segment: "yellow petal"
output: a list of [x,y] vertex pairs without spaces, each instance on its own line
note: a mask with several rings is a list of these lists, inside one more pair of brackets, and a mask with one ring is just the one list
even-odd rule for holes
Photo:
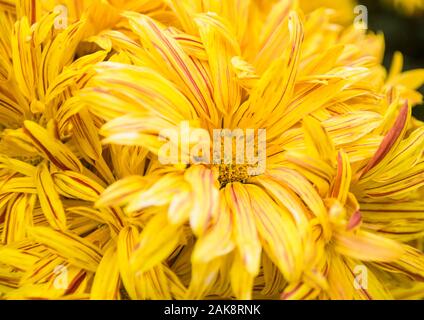
[[219,258],[213,260],[206,263],[193,263],[192,268],[192,276],[191,280],[190,285],[187,292],[187,299],[200,299],[204,298],[208,291],[212,289],[215,283],[218,273],[221,262]]
[[193,200],[193,207],[190,216],[190,224],[196,236],[200,236],[205,232],[208,227],[210,222],[215,219],[217,213],[217,209],[219,198],[219,187],[217,177],[213,171],[202,166],[192,166],[185,174],[184,179],[192,186]]
[[95,125],[92,117],[88,111],[83,109],[79,111],[79,113],[75,115],[71,118],[71,122],[73,125],[73,129],[74,139],[76,140],[76,144],[83,152],[86,156],[97,161],[101,155],[102,149],[101,143],[98,134],[98,130]]
[[100,198],[96,203],[97,208],[98,207],[115,205],[119,206],[123,205],[129,202],[133,198],[131,197],[135,195],[141,191],[147,186],[148,182],[143,177],[139,176],[131,176],[120,180],[116,182],[107,188],[102,194]]
[[124,286],[127,292],[131,299],[137,299],[137,295],[135,283],[135,275],[133,271],[132,273],[131,267],[129,262],[136,245],[139,237],[139,233],[136,227],[129,227],[123,228],[119,234],[117,246],[117,264],[119,267],[119,272]]
[[232,211],[232,218],[234,222],[235,229],[234,230],[236,243],[243,267],[250,275],[255,276],[259,273],[261,249],[257,228],[256,227],[254,214],[250,202],[250,197],[248,192],[242,183],[235,183],[227,186],[225,190],[227,201]]
[[161,206],[169,204],[172,200],[175,194],[180,191],[180,186],[184,181],[182,176],[178,174],[168,174],[158,179],[156,183],[152,185],[149,189],[145,191],[143,190],[133,197],[130,202],[126,209],[127,212],[130,213],[152,206]]
[[[183,50],[173,38],[163,30],[160,27],[155,21],[145,16],[133,13],[125,15],[130,21],[130,25],[135,33],[139,35],[144,45],[148,46],[149,51],[158,64],[165,62],[169,67],[166,72],[178,83],[180,83],[181,87],[189,98],[199,115],[203,115],[213,123],[217,123],[217,113],[210,92],[210,85],[200,71],[202,69],[197,62],[192,60]],[[163,66],[157,66],[163,69]]]
[[253,284],[255,276],[248,270],[246,269],[246,265],[244,260],[239,253],[235,255],[233,263],[230,272],[232,290],[236,298],[240,300],[251,300],[252,296]]
[[41,164],[38,168],[35,178],[35,183],[37,188],[38,196],[39,201],[44,214],[47,220],[52,227],[57,230],[61,230],[65,231],[67,228],[67,220],[63,205],[57,191],[49,170],[45,164]]
[[119,270],[117,262],[116,264],[117,258],[116,246],[111,246],[105,253],[97,269],[92,286],[90,299],[95,300],[116,300],[119,290]]
[[88,241],[69,232],[59,232],[46,227],[35,227],[28,230],[31,238],[40,243],[53,250],[59,255],[69,260],[69,262],[84,269],[95,272],[101,259],[101,254],[98,248]]
[[276,205],[272,200],[261,188],[251,185],[245,186],[249,194],[254,218],[255,218],[257,230],[264,248],[268,255],[279,268],[287,280],[291,282],[299,280],[302,273],[303,265],[303,256],[301,238],[298,230],[290,214]]
[[141,273],[148,271],[162,262],[172,253],[181,241],[182,233],[181,227],[170,224],[167,218],[166,212],[164,212],[156,215],[149,221],[140,235],[139,241],[133,253],[130,261],[132,270],[136,272]]
[[92,202],[96,202],[99,198],[104,189],[101,185],[92,179],[83,174],[76,172],[68,171],[63,172],[58,172],[53,174],[53,179],[58,190],[61,194],[69,198],[84,200]]
[[407,128],[407,124],[411,116],[411,111],[407,103],[401,108],[401,109],[399,114],[393,127],[388,133],[382,142],[379,148],[367,166],[363,169],[361,177],[363,181],[376,171],[381,170],[384,166],[390,159],[390,155],[394,153],[401,140],[404,136],[406,132]]
[[401,245],[394,241],[365,231],[360,231],[356,233],[350,232],[335,232],[334,237],[335,243],[334,241],[335,248],[339,253],[359,260],[368,261],[376,261],[387,262],[394,261],[400,258],[404,252],[404,250]]
[[305,203],[319,220],[322,225],[325,238],[330,240],[330,233],[329,218],[325,207],[321,197],[309,182],[301,175],[295,171],[287,169],[279,169],[270,171],[269,175],[279,182],[285,185],[297,194]]
[[338,199],[341,204],[345,204],[350,190],[352,175],[349,159],[346,153],[340,150],[337,160],[337,174],[335,178],[332,190],[331,196]]
[[215,14],[209,13],[196,16],[195,20],[199,27],[199,32],[206,51],[209,58],[209,64],[213,81],[213,95],[217,108],[226,113],[233,113],[233,110],[239,106],[241,99],[241,92],[240,88],[235,80],[235,75],[231,67],[230,61],[232,57],[241,55],[239,46],[228,22]]
[[30,137],[34,145],[39,151],[42,155],[48,159],[59,168],[63,170],[70,170],[78,172],[82,172],[82,165],[78,158],[71,152],[71,150],[61,142],[54,138],[43,128],[34,122],[30,121],[24,121],[24,127],[25,133]]
[[195,263],[207,263],[218,257],[223,256],[232,251],[235,246],[232,235],[233,225],[231,221],[231,212],[228,204],[226,203],[225,194],[221,193],[219,212],[216,221],[196,242],[196,244],[192,254],[192,261]]
[[33,195],[18,194],[13,197],[9,200],[5,215],[5,219],[3,227],[4,229],[2,233],[2,242],[8,244],[24,240],[27,236],[27,228],[33,226],[33,219],[32,217],[35,204],[35,196]]
[[332,163],[335,157],[335,149],[334,144],[325,129],[321,126],[320,122],[312,117],[307,116],[303,120],[303,126],[305,133],[305,142],[307,146],[307,151],[316,157],[321,159],[327,162]]

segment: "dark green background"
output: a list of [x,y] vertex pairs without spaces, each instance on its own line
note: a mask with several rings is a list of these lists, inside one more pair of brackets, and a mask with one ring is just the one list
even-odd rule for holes
[[[391,64],[392,58],[395,51],[401,51],[404,56],[404,69],[407,70],[419,68],[424,68],[424,15],[412,17],[405,16],[393,9],[382,5],[380,1],[372,0],[364,0],[360,2],[368,7],[369,14],[368,19],[370,29],[384,32],[386,44],[385,66],[389,68]],[[414,108],[414,115],[419,119],[424,120],[424,105]],[[424,94],[424,86],[419,91]]]

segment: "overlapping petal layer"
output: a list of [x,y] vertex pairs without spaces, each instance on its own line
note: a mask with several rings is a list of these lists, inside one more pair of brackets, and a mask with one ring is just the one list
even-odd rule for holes
[[[411,109],[423,100],[417,89],[424,83],[424,70],[403,71],[403,56],[398,52],[389,73],[382,67],[384,37],[350,26],[351,1],[346,7],[329,10],[325,0],[310,8],[305,1],[228,0],[56,1],[0,0],[0,267],[0,299],[201,299],[205,298],[360,299],[423,298],[424,264],[423,244],[424,226],[424,131],[422,123],[411,118]],[[251,146],[241,157],[235,151],[216,162],[215,131],[257,133],[242,143]],[[162,159],[164,147],[179,154],[166,163]],[[259,167],[263,155],[263,170],[252,170],[249,155]],[[259,130],[267,131],[262,151]]]

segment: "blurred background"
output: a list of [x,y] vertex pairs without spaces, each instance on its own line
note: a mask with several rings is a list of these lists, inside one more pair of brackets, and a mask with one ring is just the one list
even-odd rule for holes
[[[404,56],[404,69],[407,70],[411,69],[424,68],[424,14],[410,14],[383,3],[383,1],[369,0],[361,0],[360,4],[366,5],[368,9],[369,28],[375,32],[382,31],[385,36],[386,44],[385,67],[390,68],[391,63],[394,52],[401,51]],[[419,119],[424,121],[424,105],[414,108],[414,115]],[[424,88],[421,88],[421,93],[424,94]]]

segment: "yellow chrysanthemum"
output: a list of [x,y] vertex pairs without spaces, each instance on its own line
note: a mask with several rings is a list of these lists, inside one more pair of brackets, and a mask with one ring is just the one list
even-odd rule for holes
[[[423,298],[424,260],[423,248],[424,126],[411,118],[411,108],[423,100],[416,90],[424,83],[424,69],[402,73],[402,54],[396,54],[389,74],[381,65],[384,37],[334,23],[334,13],[322,4],[314,11],[295,1],[226,0],[102,1],[24,1],[0,1],[1,28],[0,41],[0,297],[8,299],[48,298],[55,299],[200,299],[204,298],[361,299]],[[58,3],[67,5],[69,25],[56,29]],[[367,285],[358,284],[355,277],[358,267],[367,274]],[[179,154],[163,162],[165,146]],[[238,136],[238,141],[215,135],[216,130]],[[253,148],[239,155],[240,142]],[[341,18],[346,12],[334,8]],[[183,135],[191,141],[184,146]]]
[[[7,298],[98,298],[127,296],[112,282],[110,291],[96,290],[96,285],[91,285],[96,271],[108,247],[116,251],[116,244],[110,243],[111,239],[116,239],[122,230],[133,235],[138,229],[130,226],[120,208],[97,209],[93,206],[106,186],[125,176],[144,173],[149,165],[146,152],[140,148],[115,147],[103,149],[98,132],[102,122],[82,104],[78,104],[73,98],[76,91],[83,87],[92,74],[91,67],[106,58],[110,50],[97,49],[81,56],[81,47],[85,47],[92,41],[87,36],[92,34],[91,23],[82,17],[63,30],[55,28],[56,13],[45,13],[38,18],[30,12],[38,12],[32,5],[41,5],[38,1],[23,1],[16,4],[16,10],[8,8],[0,13],[2,18],[1,51],[1,77],[0,90],[2,134],[0,144],[1,205],[0,222],[1,241],[0,256],[0,294]],[[170,298],[170,293],[151,289],[155,282],[138,290],[146,298]],[[155,268],[162,273],[160,284],[167,285],[168,278],[179,286],[176,277],[164,267]],[[61,269],[66,270],[66,287],[56,284],[56,276]],[[129,255],[130,249],[124,246],[119,251],[119,255]],[[125,264],[120,269],[124,272]]]
[[[210,74],[198,52],[193,58],[168,30],[148,18],[138,15],[128,15],[133,31],[139,34],[146,51],[136,67],[109,63],[98,66],[97,74],[83,93],[84,100],[92,103],[93,112],[99,115],[110,107],[112,121],[102,128],[107,142],[144,146],[157,155],[162,142],[151,138],[170,126],[178,127],[183,118],[209,131],[219,128],[267,128],[267,174],[249,176],[242,165],[192,165],[186,168],[176,167],[165,174],[161,173],[150,182],[143,180],[127,189],[125,180],[110,188],[98,205],[120,202],[127,205],[124,212],[138,216],[147,208],[153,206],[163,210],[173,225],[176,239],[187,221],[197,239],[192,251],[192,280],[189,287],[189,297],[199,298],[208,295],[234,295],[239,298],[250,298],[255,278],[262,273],[260,257],[261,246],[269,260],[289,283],[282,297],[294,296],[300,298],[307,292],[311,297],[352,298],[353,291],[343,292],[333,291],[331,284],[323,285],[329,263],[305,253],[317,253],[313,248],[301,249],[322,242],[323,248],[334,241],[353,241],[338,249],[349,257],[367,261],[396,261],[411,252],[396,244],[368,233],[355,234],[350,230],[344,235],[338,235],[338,228],[344,229],[349,224],[341,222],[344,203],[337,202],[327,207],[334,199],[326,193],[333,184],[332,180],[336,147],[348,150],[346,161],[360,172],[386,142],[383,138],[393,122],[397,107],[409,95],[405,93],[389,106],[387,99],[381,95],[394,89],[391,81],[386,82],[378,64],[381,54],[380,38],[365,37],[355,29],[343,32],[339,29],[330,30],[325,38],[334,40],[314,48],[312,40],[316,37],[313,26],[324,11],[315,12],[304,24],[286,1],[277,6],[282,17],[274,10],[262,29],[278,20],[281,26],[269,30],[269,36],[244,44],[243,40],[250,31],[246,28],[241,35],[233,32],[240,29],[240,25],[232,25],[220,15],[198,14],[194,20],[198,30],[181,16],[181,24],[191,27],[185,32],[199,35],[209,62]],[[315,152],[320,155],[339,139],[338,144],[321,161],[314,164],[310,158],[305,159],[305,140],[296,124],[310,114],[319,119],[317,124],[311,119],[311,139],[323,144]],[[172,255],[177,245],[164,247],[154,238],[136,251],[133,263],[138,270],[153,263],[145,253],[148,248],[162,249],[162,258]],[[278,278],[264,276],[265,283],[255,284],[269,295],[274,295],[284,288],[284,282],[273,284]],[[226,265],[233,260],[229,280],[233,293],[220,280],[220,265]],[[340,46],[345,39],[357,44],[366,43],[370,53]],[[322,230],[322,238],[307,243],[311,224]],[[321,124],[334,122],[339,131],[329,138]],[[380,296],[379,283],[376,279],[372,293],[357,293],[354,297]],[[358,136],[354,139],[343,131],[356,118],[355,122],[368,128],[348,128]],[[360,206],[353,193],[349,200],[355,211],[343,214],[354,217]],[[130,86],[132,101],[121,96]],[[304,270],[316,259],[317,270]],[[157,224],[157,230],[150,232],[162,235],[163,224]],[[291,42],[279,49],[287,33]],[[377,256],[385,250],[392,254],[389,258]],[[100,96],[95,90],[100,87],[107,88]],[[351,187],[349,183],[344,185],[346,196]],[[337,215],[335,225],[331,221],[331,214]],[[160,96],[164,103],[159,106],[156,102]],[[355,249],[355,242],[364,247]],[[322,271],[321,277],[311,276]],[[140,112],[133,108],[138,103]],[[227,230],[232,230],[232,238]]]
[[424,12],[424,1],[422,0],[383,0],[383,2],[387,5],[392,6],[402,12],[408,15],[422,15]]

